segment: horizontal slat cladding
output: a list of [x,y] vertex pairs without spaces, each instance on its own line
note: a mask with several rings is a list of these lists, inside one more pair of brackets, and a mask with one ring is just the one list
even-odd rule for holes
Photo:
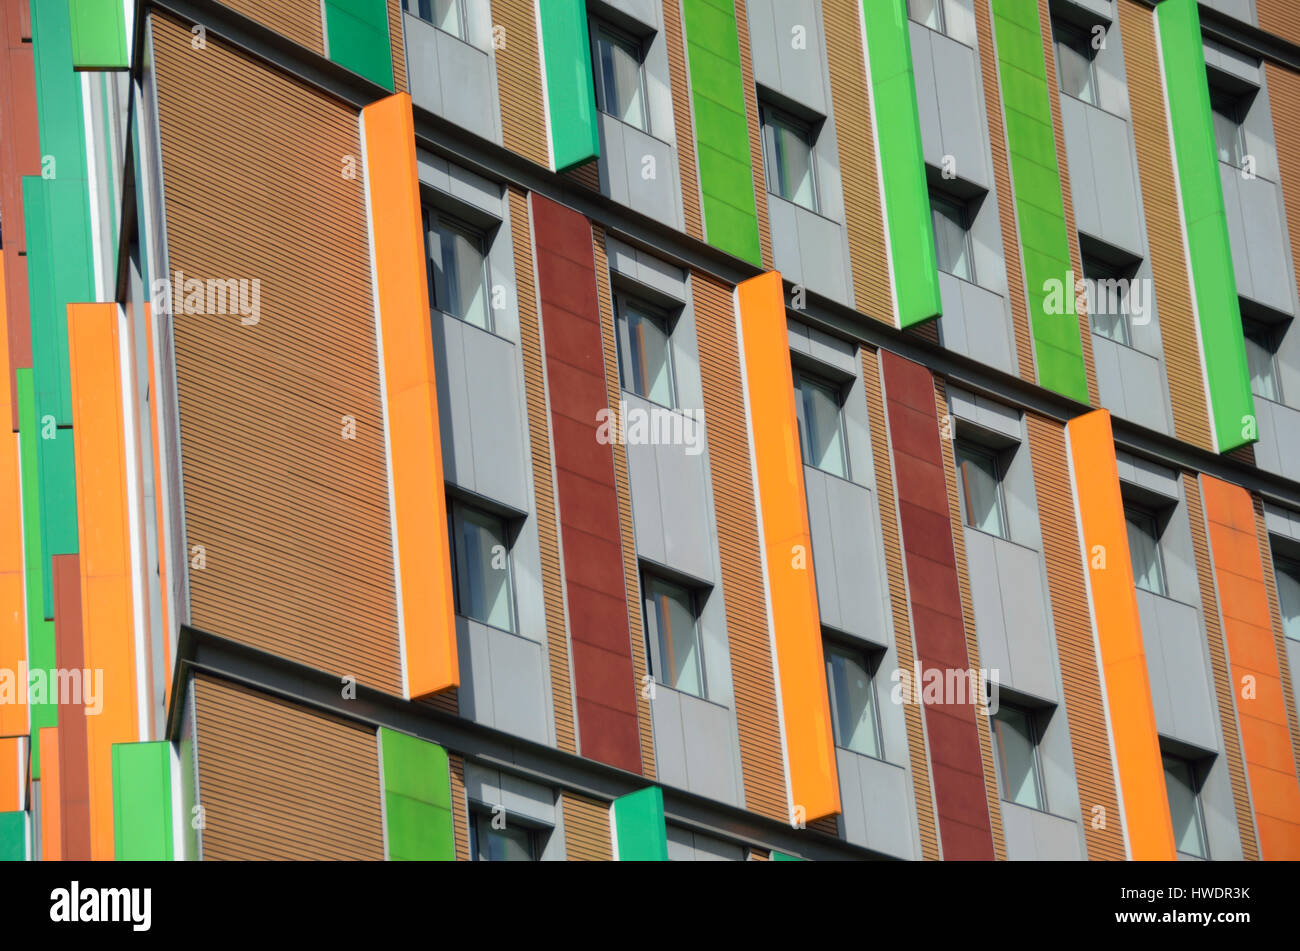
[[193,623],[197,626],[394,693],[401,688],[386,464],[362,176],[344,177],[345,161],[360,156],[358,121],[355,111],[211,37],[204,52],[193,51],[187,24],[160,14],[154,19],[161,140],[168,173],[166,202],[170,267],[187,279],[259,281],[260,319],[245,326],[238,314],[177,313],[173,320]]
[[731,656],[746,809],[773,818],[788,822],[785,774],[760,554],[750,454],[731,287],[702,272],[692,271],[692,285],[728,635]]
[[374,732],[231,682],[200,675],[194,680],[198,763],[199,803],[203,809],[202,849],[205,860],[382,860],[383,836],[377,745]]
[[495,50],[503,140],[505,147],[541,165],[549,165],[549,155],[534,4],[534,0],[491,0],[493,23],[504,30],[505,43]]
[[1256,521],[1256,534],[1259,544],[1268,598],[1286,710],[1294,760],[1300,764],[1300,724],[1297,719],[1297,709],[1294,691],[1294,673],[1289,666],[1289,656],[1286,643],[1286,636],[1281,624],[1281,615],[1276,584],[1276,575],[1264,517],[1262,500],[1257,496],[1252,496]]
[[612,861],[609,805],[568,791],[562,793],[562,806],[566,852],[566,858],[570,861]]
[[[235,11],[318,54],[324,54],[321,0],[219,0],[223,5]],[[400,5],[400,0],[391,0],[396,4]]]
[[1184,472],[1183,480],[1204,620],[1224,743],[1224,747],[1243,855],[1247,860],[1258,860],[1259,854],[1243,760],[1232,678],[1228,668],[1224,634],[1222,628],[1199,483],[1194,475]]
[[407,74],[405,56],[402,0],[388,0],[388,9],[390,44],[392,52],[394,86],[395,92],[402,92],[407,90]]
[[680,0],[664,0],[663,5],[665,43],[668,59],[675,126],[678,162],[680,169],[685,231],[687,235],[698,240],[703,240],[700,187],[695,148],[694,125],[686,60]]
[[468,805],[464,777],[464,760],[460,755],[448,754],[455,857],[457,861],[467,861],[471,859],[469,844],[469,824]]
[[[1300,20],[1296,14],[1295,0],[1256,0],[1256,10],[1258,23],[1261,29],[1294,44],[1300,44]],[[1272,92],[1272,78],[1269,78],[1270,96]]]
[[[1104,700],[1102,694],[1085,581],[1062,425],[1028,412],[1027,425],[1032,466],[1035,477],[1039,515],[1054,627],[1088,858],[1094,860],[1125,860],[1126,854],[1121,816],[1118,804]],[[1099,805],[1105,813],[1093,813]]]
[[[865,347],[861,350],[870,429],[873,434],[872,445],[891,609],[899,670],[912,671],[915,653],[912,637],[894,486],[894,474],[890,458],[877,352]],[[904,711],[914,792],[923,859],[936,860],[940,858],[936,821],[921,708],[918,704],[905,704]]]
[[775,267],[772,251],[762,148],[749,33],[745,0],[735,0],[735,10],[738,35],[740,63],[743,81],[746,111],[748,121],[755,201],[763,266],[769,269]]
[[1201,356],[1194,321],[1181,220],[1173,175],[1167,113],[1155,42],[1153,10],[1136,0],[1118,0],[1118,17],[1122,35],[1140,185],[1144,207],[1154,286],[1158,289],[1161,331],[1177,438],[1211,450]]

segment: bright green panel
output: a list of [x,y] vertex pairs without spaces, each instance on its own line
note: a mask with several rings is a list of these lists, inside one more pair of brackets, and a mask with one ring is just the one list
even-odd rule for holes
[[706,240],[714,246],[761,267],[761,249],[754,189],[756,185],[750,149],[749,128],[739,53],[738,30],[733,6],[702,0],[682,0],[697,149],[699,154],[700,182]]
[[25,861],[27,857],[28,814],[24,812],[2,812],[0,816],[0,861]]
[[385,807],[385,835],[388,857],[394,860],[454,860],[455,853],[448,756],[441,746],[382,727],[377,731]]
[[557,171],[564,171],[599,157],[599,134],[592,68],[589,32],[585,0],[542,0],[539,10],[553,164]]
[[121,0],[69,0],[73,61],[76,69],[125,69],[128,65],[125,25],[124,6]]
[[993,0],[994,22],[1000,88],[1003,101],[1009,154],[1039,384],[1085,404],[1090,403],[1078,316],[1067,307],[1063,313],[1049,313],[1048,302],[1052,288],[1073,297],[1069,241],[1050,108],[1038,5],[1020,0]]
[[386,0],[323,0],[326,43],[330,60],[366,78],[390,91],[394,91],[393,65],[387,6]]
[[658,787],[649,787],[616,799],[613,804],[613,811],[618,860],[623,861],[668,861],[666,828],[662,790]]
[[862,0],[867,46],[867,64],[883,192],[898,326],[907,327],[942,315],[937,264],[910,45],[906,0]]
[[116,743],[112,748],[115,856],[117,860],[170,860],[174,857],[170,749],[170,744],[165,741],[152,742]]
[[1179,194],[1184,219],[1194,301],[1217,451],[1225,452],[1256,441],[1255,408],[1246,358],[1242,323],[1211,116],[1201,28],[1195,0],[1166,0],[1157,7],[1156,19]]

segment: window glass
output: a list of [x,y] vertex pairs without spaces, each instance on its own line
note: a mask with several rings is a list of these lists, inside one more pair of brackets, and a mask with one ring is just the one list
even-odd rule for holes
[[1253,394],[1278,403],[1281,397],[1275,355],[1275,332],[1267,326],[1254,321],[1245,321],[1243,325],[1245,345]]
[[836,745],[872,757],[881,758],[881,750],[875,689],[864,657],[857,653],[836,647],[828,647],[825,652],[828,686]]
[[807,125],[781,112],[764,106],[761,111],[767,181],[768,189],[782,198],[814,211],[818,209],[812,149],[812,135]]
[[1163,758],[1167,794],[1177,851],[1204,858],[1208,856],[1198,787],[1194,768],[1190,762],[1166,754]]
[[462,0],[403,0],[402,6],[403,10],[410,12],[427,22],[431,23],[440,29],[464,40],[465,36],[465,20],[461,6]]
[[1041,811],[1046,809],[1041,780],[1037,749],[1038,738],[1036,734],[1034,719],[1030,713],[1002,702],[992,721],[994,742],[1002,784],[1003,799]]
[[601,110],[643,131],[648,131],[648,125],[643,74],[641,45],[631,38],[601,25],[595,32],[598,106]]
[[1094,290],[1091,300],[1090,320],[1092,332],[1125,346],[1131,346],[1126,285],[1122,282],[1122,276],[1119,270],[1085,258],[1083,266],[1085,278],[1092,283]]
[[837,390],[827,383],[797,372],[794,377],[796,393],[796,409],[803,459],[805,463],[842,478],[848,478],[848,465],[840,399]]
[[1157,520],[1153,514],[1130,506],[1125,506],[1126,526],[1135,585],[1151,593],[1162,596],[1167,594],[1160,547]]
[[1055,35],[1057,62],[1061,92],[1094,105],[1098,104],[1094,57],[1095,53],[1090,42],[1089,33],[1074,25],[1055,21],[1052,28]]
[[536,835],[532,830],[507,821],[505,828],[493,829],[493,814],[476,810],[473,814],[471,852],[475,861],[533,861],[537,860]]
[[963,280],[974,281],[973,256],[971,250],[966,209],[956,202],[932,193],[931,198],[932,220],[935,237],[938,268]]
[[426,233],[432,267],[432,293],[433,307],[485,330],[492,330],[488,301],[488,278],[483,238],[477,232],[436,212],[425,209]]
[[692,593],[685,588],[658,578],[646,577],[645,582],[645,620],[658,680],[674,689],[700,697],[705,697],[705,686],[702,650]]
[[1283,627],[1285,635],[1300,641],[1300,563],[1287,559],[1275,559],[1275,570]]
[[956,447],[956,464],[966,511],[967,524],[977,529],[1004,539],[1008,537],[1008,528],[1002,491],[1000,470],[996,456],[991,452],[959,442]]
[[620,295],[616,298],[617,322],[620,339],[622,385],[631,392],[660,405],[671,408],[675,406],[675,394],[668,319],[643,305]]
[[505,525],[499,517],[459,504],[454,504],[452,523],[454,563],[456,586],[456,610],[463,615],[494,627],[513,632],[515,628],[511,567]]
[[907,6],[910,18],[919,23],[935,31],[944,32],[943,0],[908,0]]
[[1245,152],[1241,125],[1241,104],[1232,94],[1210,86],[1210,97],[1214,131],[1219,161],[1237,166],[1241,164]]

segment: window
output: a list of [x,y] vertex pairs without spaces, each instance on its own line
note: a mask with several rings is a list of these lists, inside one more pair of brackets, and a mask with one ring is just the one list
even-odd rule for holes
[[964,280],[974,282],[973,254],[970,241],[968,212],[965,206],[932,191],[930,196],[938,269]]
[[1095,59],[1096,51],[1093,46],[1088,32],[1073,24],[1056,21],[1052,26],[1054,37],[1060,88],[1062,92],[1095,106],[1099,105]]
[[1090,320],[1093,333],[1125,346],[1132,346],[1128,314],[1127,284],[1119,270],[1086,257],[1083,262],[1084,276],[1093,289],[1090,304]]
[[414,14],[421,19],[460,39],[465,40],[466,17],[464,7],[465,0],[403,0],[402,5],[403,10]]
[[760,104],[760,115],[763,137],[764,159],[768,191],[814,212],[819,210],[814,165],[812,128],[808,124],[788,114],[764,104]]
[[834,741],[837,746],[874,758],[882,758],[877,698],[871,668],[866,657],[859,652],[836,646],[827,646],[825,652],[828,692],[833,725]]
[[1278,557],[1275,561],[1275,572],[1283,629],[1286,636],[1300,641],[1300,562]]
[[1163,755],[1163,760],[1166,788],[1177,851],[1203,858],[1208,858],[1204,820],[1199,794],[1200,786],[1195,765],[1188,761],[1171,755]]
[[641,397],[668,408],[675,407],[675,389],[671,351],[671,333],[668,318],[656,309],[618,293],[615,297],[616,322],[619,340],[620,374],[623,387]]
[[649,131],[646,84],[644,73],[642,44],[633,38],[604,24],[593,24],[592,37],[596,103],[601,111],[645,132]]
[[988,450],[959,441],[956,445],[955,457],[960,489],[966,513],[966,521],[969,526],[1004,539],[1009,537],[1007,517],[1001,482],[1001,469],[997,456]]
[[1137,587],[1160,596],[1166,596],[1167,590],[1159,541],[1160,533],[1156,516],[1148,511],[1127,504],[1124,509],[1134,581]]
[[1276,359],[1277,335],[1276,329],[1257,321],[1245,320],[1243,324],[1243,331],[1252,391],[1256,395],[1274,402],[1281,402],[1281,391]]
[[804,463],[845,479],[849,478],[849,470],[839,388],[826,381],[796,370],[794,376],[796,411],[802,455]]
[[646,633],[650,647],[652,672],[659,682],[679,691],[699,697],[706,697],[702,647],[694,595],[686,588],[654,576],[645,576],[644,581],[644,614]]
[[1037,719],[1033,712],[1002,702],[996,715],[992,718],[994,750],[1000,779],[1002,798],[1013,803],[1046,812],[1047,806],[1038,749],[1039,737]]
[[472,228],[430,209],[424,209],[426,238],[431,266],[431,299],[435,308],[485,330],[491,330],[491,317],[488,305],[488,270],[483,236]]
[[456,611],[461,615],[509,632],[515,632],[514,602],[507,529],[503,520],[492,514],[454,502],[451,506],[451,522]]
[[[538,834],[533,830],[506,820],[503,828],[493,828],[494,813],[477,809],[471,814],[470,833],[470,852],[474,861],[536,861],[538,856]],[[501,813],[502,819],[507,818]]]
[[1244,110],[1242,101],[1228,91],[1210,85],[1210,99],[1214,131],[1219,161],[1240,167],[1246,153],[1244,134],[1242,124]]
[[907,5],[909,17],[916,22],[938,32],[944,32],[945,28],[943,8],[943,0],[907,0]]

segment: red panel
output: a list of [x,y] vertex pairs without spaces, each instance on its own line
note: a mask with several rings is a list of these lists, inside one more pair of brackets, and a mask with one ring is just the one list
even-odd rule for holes
[[[923,670],[969,667],[935,404],[933,379],[928,369],[882,350],[881,359],[891,448],[895,470],[904,557],[909,585],[917,659]],[[924,709],[941,843],[945,859],[994,860],[994,851],[974,705],[966,698],[944,698],[938,703],[926,703]]]
[[612,446],[597,443],[597,413],[608,408],[608,401],[590,222],[582,215],[534,194],[532,204],[539,297],[544,335],[559,518],[567,594],[577,716],[582,755],[634,772],[642,771],[633,667]]
[[[89,767],[86,722],[84,704],[64,705],[59,712],[59,764],[63,860],[91,860]],[[80,565],[78,555],[54,555],[52,572],[55,613],[56,654],[58,666],[64,670],[84,669]]]

